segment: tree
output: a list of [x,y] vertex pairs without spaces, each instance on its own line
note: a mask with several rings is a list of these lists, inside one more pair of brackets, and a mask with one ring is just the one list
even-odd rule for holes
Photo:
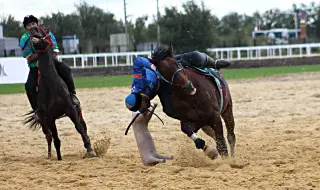
[[196,50],[203,51],[208,47],[212,46],[216,41],[216,27],[217,19],[215,16],[211,15],[210,10],[205,9],[203,2],[200,8],[193,0],[183,4],[184,13],[179,11],[175,7],[167,8],[165,10],[165,15],[161,17],[159,22],[161,27],[161,33],[162,43],[168,44],[172,42],[177,52],[183,52]]
[[148,16],[143,16],[136,19],[132,34],[133,34],[133,42],[135,49],[139,43],[147,42],[148,38],[147,35],[148,31],[145,23],[148,19]]
[[6,16],[4,14],[0,19],[0,25],[4,26],[3,27],[3,33],[4,37],[21,37],[21,36],[25,31],[24,27],[22,25],[21,27],[21,22],[18,21],[10,14]]
[[[194,3],[198,1],[189,1],[181,6],[184,10],[180,11],[175,7],[165,7],[165,11],[159,20],[161,31],[161,43],[166,44],[173,43],[175,53],[179,53],[196,50],[205,51],[206,48],[218,46],[235,46],[252,45],[252,39],[251,34],[258,22],[261,30],[268,30],[274,28],[285,28],[294,29],[294,22],[293,15],[282,14],[283,10],[275,9],[271,15],[269,9],[262,13],[256,12],[252,15],[240,14],[236,12],[230,13],[219,19],[206,8],[203,2],[200,4]],[[110,35],[116,33],[124,33],[124,24],[122,20],[117,20],[113,13],[105,12],[100,8],[82,1],[78,4],[75,4],[75,11],[70,14],[64,14],[59,11],[50,15],[45,15],[40,18],[44,26],[50,26],[61,48],[63,36],[72,35],[76,34],[80,41],[80,46],[83,51],[88,53],[97,52],[105,52],[109,51],[110,45]],[[142,16],[133,21],[128,21],[128,31],[130,35],[131,45],[136,46],[140,43],[157,41],[157,21],[154,17],[150,24],[146,26],[147,16]],[[308,15],[307,26],[308,41],[320,41],[320,3],[310,3],[309,5],[305,4],[293,4],[291,10],[286,10],[289,12],[298,12],[302,10],[307,11]],[[0,24],[3,25],[5,37],[19,37],[26,31],[20,21],[15,20],[12,15],[8,15],[0,17]]]

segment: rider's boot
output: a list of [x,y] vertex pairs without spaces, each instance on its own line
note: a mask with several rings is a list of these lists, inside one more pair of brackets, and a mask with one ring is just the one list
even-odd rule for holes
[[219,70],[222,68],[224,68],[228,67],[231,63],[232,62],[221,60],[215,60],[209,56],[207,54],[207,61],[205,67],[212,68]]
[[65,81],[67,85],[68,89],[70,93],[72,102],[78,112],[82,111],[81,110],[81,107],[80,102],[77,96],[76,97],[76,93],[74,81],[71,73],[69,73],[69,74],[65,79]]
[[56,60],[54,60],[56,65],[56,67],[58,70],[58,72],[66,84],[71,96],[72,102],[78,112],[81,111],[81,107],[80,102],[76,95],[75,85],[74,82],[73,77],[71,71],[71,70],[67,65],[62,62],[60,62]]

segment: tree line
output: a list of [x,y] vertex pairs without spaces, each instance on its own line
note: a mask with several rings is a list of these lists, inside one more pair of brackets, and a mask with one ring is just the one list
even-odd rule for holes
[[[282,10],[276,9],[270,15],[270,9],[262,13],[256,12],[253,15],[241,14],[234,12],[227,14],[220,19],[216,16],[207,8],[203,2],[199,5],[193,1],[189,1],[181,6],[184,10],[180,11],[175,7],[166,7],[164,13],[160,17],[158,21],[154,15],[153,20],[150,24],[145,24],[149,16],[142,16],[133,21],[128,20],[127,23],[128,32],[130,37],[130,50],[135,51],[138,44],[146,42],[157,42],[157,23],[160,27],[161,44],[166,44],[172,42],[177,52],[182,52],[196,50],[203,51],[209,47],[222,47],[239,46],[262,45],[267,43],[265,37],[261,37],[253,41],[251,33],[258,23],[261,30],[275,28],[285,28],[294,29],[295,23],[292,15],[285,14],[281,14]],[[51,30],[57,39],[58,42],[62,48],[62,37],[75,34],[80,40],[80,52],[85,53],[106,52],[110,51],[110,34],[121,33],[125,32],[124,21],[116,19],[113,13],[104,11],[100,8],[84,2],[75,5],[75,11],[70,14],[66,14],[59,12],[40,17],[41,23],[45,26],[50,26]],[[308,13],[307,28],[307,42],[314,42],[319,41],[320,37],[320,4],[310,3],[309,5],[303,4],[298,5],[293,4],[291,9],[286,11],[294,13],[304,9]],[[5,15],[0,18],[0,24],[3,25],[5,37],[20,37],[25,31],[22,22],[22,18],[17,19],[10,15]],[[294,43],[301,43],[299,40]]]

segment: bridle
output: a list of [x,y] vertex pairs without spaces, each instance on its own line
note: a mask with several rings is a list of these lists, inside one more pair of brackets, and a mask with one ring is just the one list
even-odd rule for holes
[[169,81],[163,77],[164,76],[159,73],[161,78],[161,79],[170,84],[174,86],[183,87],[181,86],[180,86],[174,83],[175,78],[179,72],[184,70],[185,69],[178,61],[177,63],[179,67],[179,69],[175,71],[175,72],[172,77],[171,81]]
[[38,26],[35,26],[42,31],[45,35],[44,37],[40,38],[35,37],[30,35],[31,42],[33,38],[36,38],[42,40],[48,44],[46,48],[43,50],[36,50],[39,52],[46,52],[49,48],[53,46],[53,43],[51,38],[50,37],[50,33],[47,33],[42,27]]

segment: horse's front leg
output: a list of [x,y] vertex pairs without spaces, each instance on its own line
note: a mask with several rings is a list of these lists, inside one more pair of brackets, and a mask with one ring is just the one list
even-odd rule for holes
[[196,133],[199,130],[197,129],[195,124],[188,121],[180,121],[181,129],[182,132],[184,133],[193,140],[195,144],[197,149],[203,149],[205,146],[205,141],[197,136]]
[[206,142],[202,139],[197,136],[196,133],[201,127],[193,123],[191,123],[187,121],[181,121],[181,130],[189,137],[193,140],[197,149],[201,149],[204,151],[205,155],[209,157],[211,159],[216,159],[218,156],[218,154],[216,150],[212,146],[208,145],[206,145]]
[[[140,115],[133,124],[133,129],[136,141],[143,164],[147,166],[153,166],[159,163],[165,163],[167,159],[168,160],[170,160],[174,158],[171,156],[164,156],[159,154],[156,150],[153,139],[149,131],[148,126],[149,120],[150,120],[152,116],[149,112],[144,114]],[[156,105],[149,111],[153,112],[155,109],[157,105]],[[133,113],[133,118],[136,114],[138,113]]]
[[42,120],[41,122],[40,120],[40,124],[42,128],[42,130],[45,135],[47,142],[48,148],[47,150],[48,158],[49,160],[52,156],[51,152],[52,140],[52,134],[48,126],[49,125],[45,125],[47,124]]
[[56,151],[57,155],[57,159],[60,160],[62,160],[61,151],[60,152],[61,142],[58,136],[58,133],[55,122],[56,121],[52,120],[48,122],[48,126],[50,127],[52,136],[54,140],[54,144]]
[[47,151],[48,157],[49,160],[52,156],[51,152],[52,140],[52,133],[49,125],[48,124],[45,109],[46,111],[46,106],[45,108],[44,104],[41,104],[41,98],[43,98],[43,96],[38,96],[38,109],[37,113],[39,117],[39,121],[38,121],[41,126],[43,132],[46,138],[48,147]]

